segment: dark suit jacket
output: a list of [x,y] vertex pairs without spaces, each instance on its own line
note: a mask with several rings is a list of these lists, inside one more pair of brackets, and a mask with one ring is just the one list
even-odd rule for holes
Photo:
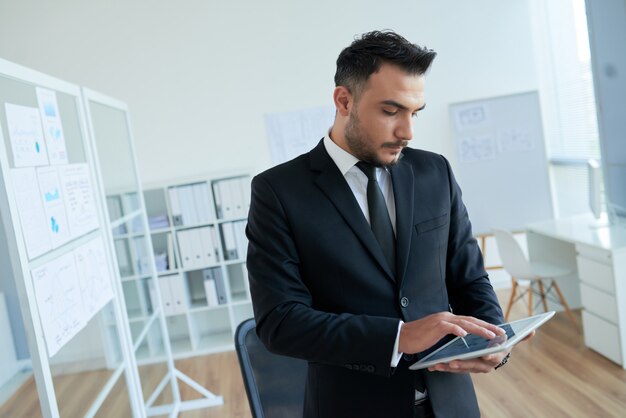
[[[254,177],[252,185],[252,196],[247,231],[249,246],[247,264],[258,335],[270,351],[308,360],[309,368],[304,408],[306,417],[411,417],[414,397],[414,372],[407,370],[408,362],[402,360],[398,368],[391,368],[390,364],[399,318],[406,322],[452,308],[455,314],[472,315],[496,324],[502,322],[502,312],[484,269],[481,254],[471,231],[471,227],[461,194],[447,161],[440,155],[408,148],[403,151],[403,158],[391,170],[396,206],[397,255],[396,278],[392,274],[374,235],[345,179],[320,142],[312,151]],[[437,372],[422,372],[436,417],[467,417],[480,416],[470,376]]]

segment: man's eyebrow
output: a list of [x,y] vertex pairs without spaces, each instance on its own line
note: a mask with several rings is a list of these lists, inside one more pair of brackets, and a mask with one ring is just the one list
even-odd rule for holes
[[[381,102],[381,104],[393,106],[398,108],[402,110],[408,110],[408,107],[400,103],[393,100],[386,100]],[[420,108],[415,111],[418,112],[424,109],[425,109],[426,105],[425,102]]]

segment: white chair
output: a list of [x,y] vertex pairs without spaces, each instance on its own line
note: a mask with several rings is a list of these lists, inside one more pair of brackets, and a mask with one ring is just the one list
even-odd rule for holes
[[[533,316],[533,293],[540,295],[544,310],[548,310],[546,298],[553,289],[559,298],[553,301],[562,305],[569,318],[578,330],[578,324],[567,303],[555,279],[572,273],[571,269],[561,266],[545,262],[529,262],[518,242],[509,231],[494,228],[494,233],[503,268],[512,276],[512,290],[508,305],[506,309],[505,318],[507,321],[512,305],[528,293],[528,314]],[[528,287],[521,294],[517,295],[519,281],[528,283]],[[543,280],[551,280],[550,285],[545,290]],[[538,293],[534,288],[535,283],[539,289]]]

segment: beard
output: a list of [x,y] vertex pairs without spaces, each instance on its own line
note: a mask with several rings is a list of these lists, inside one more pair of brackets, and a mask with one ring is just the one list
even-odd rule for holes
[[[402,154],[398,152],[398,157],[390,162],[381,160],[374,145],[372,138],[369,133],[363,130],[356,110],[350,113],[344,132],[346,143],[352,154],[361,161],[364,161],[378,167],[389,167],[397,164]],[[381,145],[382,148],[389,147],[407,146],[408,141],[400,140],[402,141],[386,142]]]

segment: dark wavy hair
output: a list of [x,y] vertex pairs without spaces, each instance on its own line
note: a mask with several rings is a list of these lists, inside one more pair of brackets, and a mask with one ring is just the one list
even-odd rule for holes
[[377,72],[383,63],[390,63],[398,66],[411,75],[421,75],[427,72],[437,53],[430,49],[413,44],[399,34],[389,30],[368,32],[355,39],[352,44],[341,51],[336,62],[337,67],[334,79],[336,86],[345,86],[353,95],[358,96],[370,75]]

